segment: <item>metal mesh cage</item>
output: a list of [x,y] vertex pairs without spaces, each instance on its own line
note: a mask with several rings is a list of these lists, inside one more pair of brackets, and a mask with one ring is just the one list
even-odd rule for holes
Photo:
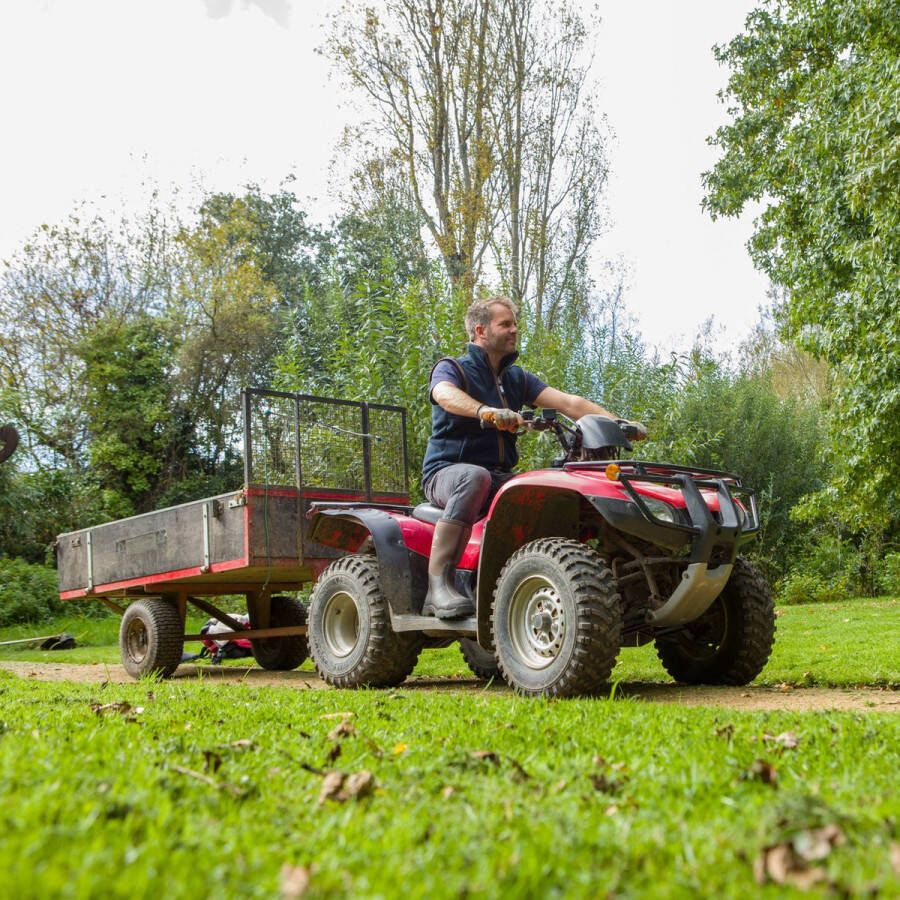
[[276,485],[296,485],[297,434],[295,408],[293,397],[273,393],[253,392],[249,397],[249,421],[246,433],[249,437],[249,456],[251,463],[251,476],[249,482]]
[[363,425],[361,406],[356,404],[339,404],[333,401],[304,399],[299,401],[301,429],[301,478],[303,486],[361,491],[365,489]]
[[248,484],[262,484],[338,490],[370,498],[373,494],[408,495],[408,481],[404,410],[400,408],[248,388],[244,395],[245,439],[245,476]]
[[368,411],[369,431],[372,435],[371,446],[371,480],[374,492],[395,493],[404,493],[408,492],[405,428],[405,413],[395,408],[376,405],[370,405]]

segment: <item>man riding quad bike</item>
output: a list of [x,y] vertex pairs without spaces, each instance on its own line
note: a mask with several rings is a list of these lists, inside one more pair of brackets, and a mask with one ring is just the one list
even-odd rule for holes
[[[432,379],[435,427],[425,461],[425,492],[434,502],[413,508],[371,504],[312,504],[309,538],[348,553],[324,570],[311,596],[308,618],[309,652],[322,678],[337,687],[399,685],[414,668],[421,649],[459,640],[469,666],[480,677],[500,676],[521,694],[563,697],[596,692],[607,682],[621,646],[655,642],[663,666],[677,680],[689,683],[744,684],[755,678],[768,660],[774,637],[774,611],[766,583],[737,550],[760,529],[755,496],[735,475],[662,463],[616,460],[632,439],[647,436],[640,424],[612,420],[600,406],[538,383],[530,386],[509,360],[515,349],[515,321],[501,321],[512,304],[492,297],[486,322],[462,359],[459,381],[440,391]],[[513,475],[509,471],[515,432],[521,429],[553,431],[564,452],[550,469]],[[559,399],[574,419],[546,408],[539,418],[525,418],[517,409],[535,399]],[[485,477],[470,473],[472,448],[489,451]],[[429,464],[436,459],[442,464],[429,476]]]

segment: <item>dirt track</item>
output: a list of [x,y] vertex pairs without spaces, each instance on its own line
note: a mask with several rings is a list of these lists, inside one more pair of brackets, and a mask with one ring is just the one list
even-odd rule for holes
[[[643,701],[722,707],[739,710],[779,710],[796,712],[834,710],[849,710],[881,712],[900,712],[900,691],[884,689],[761,687],[689,687],[673,684],[622,683],[618,687],[618,696]],[[272,673],[258,668],[197,666],[183,664],[174,676],[175,680],[191,680],[200,676],[205,680],[261,686],[275,685],[304,689],[321,689],[327,687],[314,673],[302,671]],[[131,679],[120,665],[97,664],[93,665],[58,663],[0,662],[0,669],[11,672],[24,679],[86,683],[129,683]],[[414,678],[404,683],[404,689],[474,691],[484,689],[484,684],[472,679]],[[500,685],[489,690],[501,692],[508,689]]]

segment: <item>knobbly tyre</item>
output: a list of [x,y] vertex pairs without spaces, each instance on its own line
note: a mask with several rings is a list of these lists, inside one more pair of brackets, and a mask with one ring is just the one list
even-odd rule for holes
[[[134,675],[174,672],[183,648],[185,610],[190,603],[229,625],[231,621],[201,595],[245,593],[252,628],[239,636],[251,639],[257,660],[266,668],[295,668],[309,653],[322,679],[338,687],[397,686],[412,672],[422,649],[459,642],[466,662],[478,678],[502,678],[521,694],[561,697],[594,693],[606,684],[620,649],[654,641],[663,666],[676,680],[688,683],[747,684],[761,671],[771,652],[775,627],[772,600],[763,578],[738,552],[760,529],[755,495],[734,474],[617,457],[630,448],[628,426],[594,415],[572,422],[546,409],[525,428],[554,434],[563,452],[551,468],[517,475],[504,485],[473,532],[457,569],[457,588],[473,597],[476,613],[471,619],[443,620],[421,614],[427,587],[427,557],[439,508],[408,503],[405,414],[397,408],[254,390],[244,394],[245,484],[239,492],[59,537],[62,597],[143,598],[125,607],[120,640],[125,667]],[[195,557],[202,547],[203,565],[166,568],[169,535],[192,535]],[[315,580],[309,604],[275,595]],[[222,530],[244,551],[222,557]],[[241,523],[227,527],[232,504],[243,502]],[[66,577],[87,579],[88,587],[66,589]],[[119,580],[98,581],[98,566],[108,579],[120,566]],[[133,574],[134,567],[147,569],[151,558],[157,571]]]

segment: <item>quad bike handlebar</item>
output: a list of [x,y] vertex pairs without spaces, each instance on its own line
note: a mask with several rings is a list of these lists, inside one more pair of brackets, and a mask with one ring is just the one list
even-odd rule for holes
[[617,459],[621,449],[632,450],[630,440],[639,440],[646,436],[646,431],[641,424],[621,419],[615,420],[596,414],[586,415],[575,421],[554,409],[542,409],[538,415],[528,410],[520,414],[514,430],[497,415],[500,411],[485,410],[482,416],[483,424],[521,434],[531,431],[552,431],[557,438],[564,453],[563,457],[554,461],[555,466],[576,462]]

